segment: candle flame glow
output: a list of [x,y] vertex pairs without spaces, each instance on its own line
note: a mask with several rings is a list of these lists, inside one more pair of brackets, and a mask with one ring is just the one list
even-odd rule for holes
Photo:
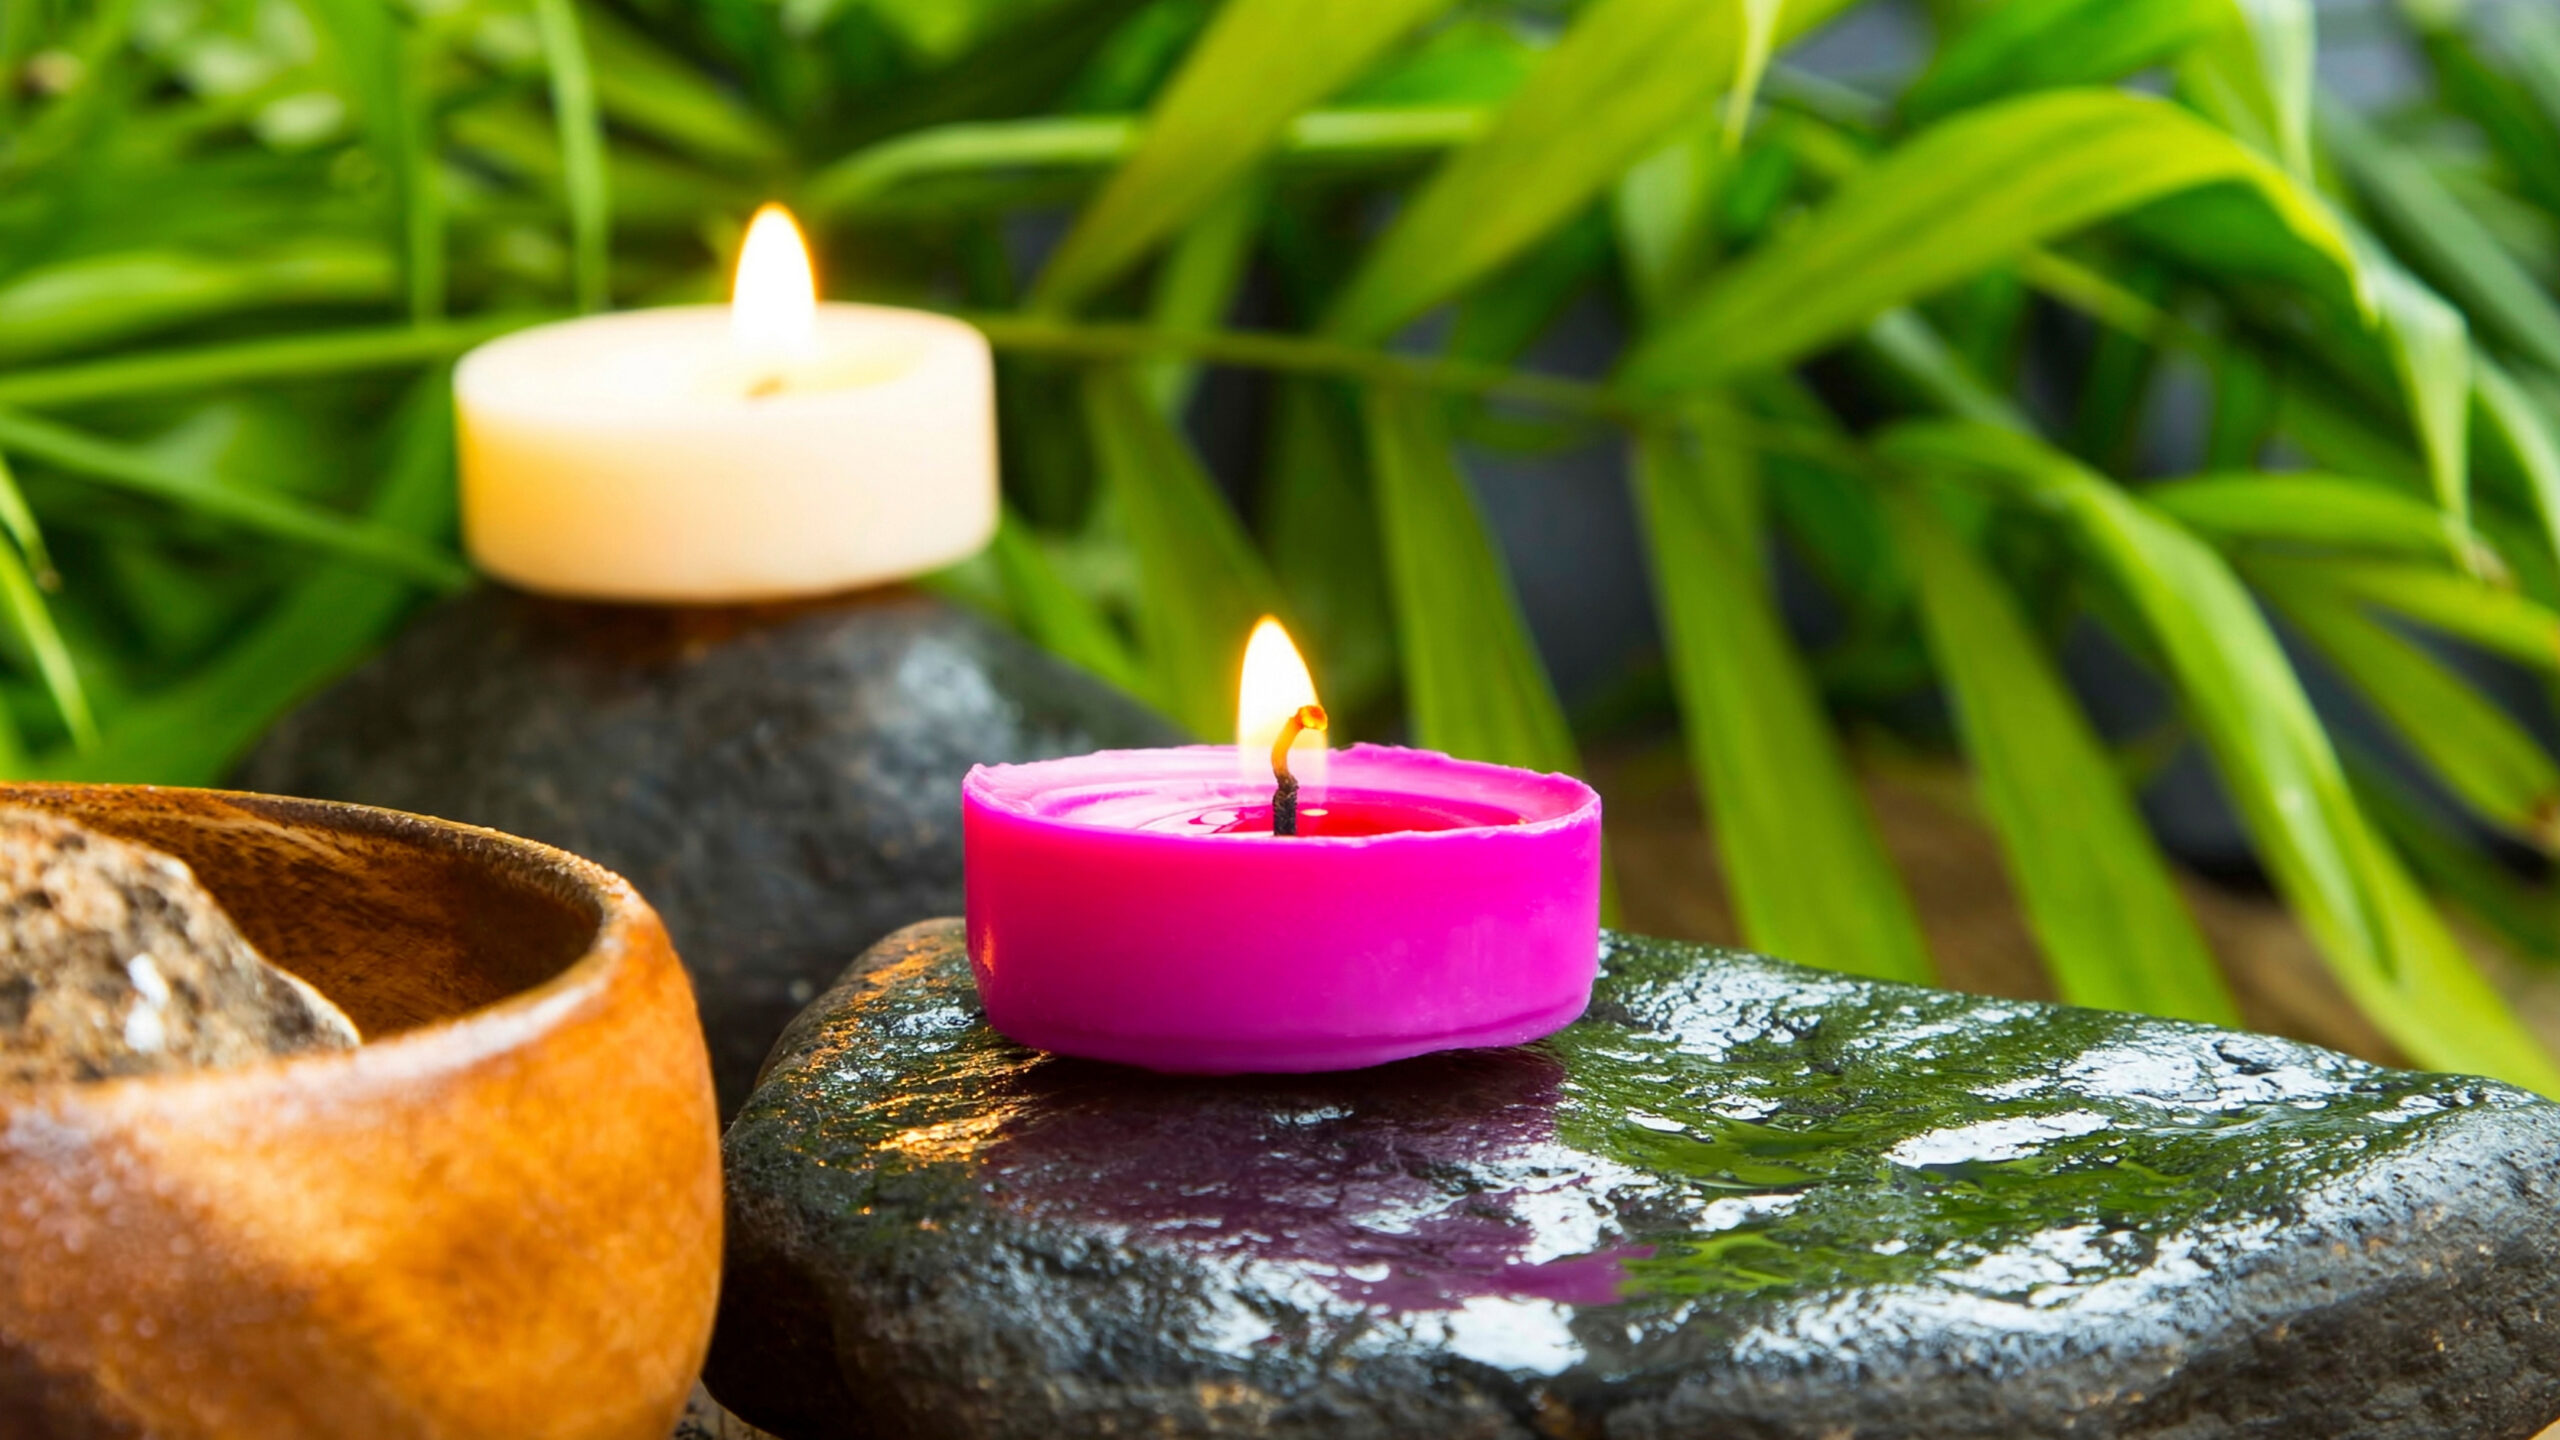
[[[1237,711],[1237,738],[1240,776],[1269,778],[1271,753],[1285,724],[1302,708],[1319,704],[1311,673],[1280,623],[1267,615],[1254,627],[1245,652]],[[1301,731],[1289,753],[1303,780],[1310,785],[1322,785],[1327,736],[1320,729]]]
[[814,349],[817,289],[807,245],[791,215],[782,205],[769,203],[755,212],[741,248],[733,290],[731,320],[733,340],[744,354],[761,359],[785,359],[805,356]]

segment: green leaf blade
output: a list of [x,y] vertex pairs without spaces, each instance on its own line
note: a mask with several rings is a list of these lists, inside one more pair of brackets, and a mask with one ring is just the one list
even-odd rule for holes
[[1733,81],[1729,89],[1722,127],[1723,143],[1728,153],[1738,151],[1748,126],[1752,109],[1777,45],[1779,22],[1787,7],[1786,0],[1737,0],[1742,13],[1742,36]]
[[279,495],[215,483],[170,466],[147,454],[22,414],[0,411],[0,445],[93,480],[147,495],[279,538],[365,560],[443,589],[469,584],[471,572],[447,552],[380,526],[339,516]]
[[2457,945],[2424,895],[2358,808],[2333,749],[2275,636],[2240,581],[2210,548],[2140,501],[2027,437],[1985,427],[1932,423],[1897,427],[1882,443],[1888,457],[1911,465],[2000,477],[2061,520],[2145,624],[2270,873],[2346,991],[2377,1027],[2424,1065],[2493,1075],[2551,1093],[2560,1089],[2560,1071]]
[[2550,849],[2560,817],[2560,767],[2519,725],[2417,647],[2333,594],[2282,584],[2260,587],[2337,668],[2459,798],[2489,822]]
[[2189,113],[2156,99],[2115,91],[2066,90],[2026,97],[1964,113],[1916,137],[1851,181],[1786,239],[1739,262],[1666,322],[1621,368],[1621,383],[1640,395],[1675,393],[1745,372],[1792,362],[1902,302],[1926,295],[2045,241],[2173,193],[2233,181],[2249,185],[2270,203],[2297,239],[2333,260],[2340,274],[2356,273],[2348,242],[2324,206],[2268,162]]
[[2316,28],[2312,0],[2224,0],[2235,22],[2191,55],[2183,77],[2190,94],[2202,89],[2207,105],[2295,176],[2309,177]]
[[1278,141],[1290,119],[1340,89],[1377,55],[1450,0],[1229,0],[1170,83],[1147,121],[1137,150],[1084,211],[1052,257],[1034,289],[1035,305],[1052,310],[1071,310],[1107,285],[1236,182]]
[[1869,817],[1836,736],[1764,586],[1746,489],[1756,483],[1746,453],[1718,445],[1691,455],[1666,432],[1641,437],[1637,468],[1638,495],[1652,549],[1653,580],[1686,731],[1745,937],[1756,947],[1801,963],[1892,979],[1926,981],[1932,972],[1916,915]]
[[339,71],[344,91],[391,183],[391,230],[402,264],[411,319],[421,325],[442,317],[447,299],[445,202],[438,170],[431,97],[426,93],[424,54],[404,28],[403,13],[375,0],[302,0]]
[[2398,490],[2350,478],[2303,472],[2269,473],[2231,472],[2199,475],[2153,484],[2143,490],[2143,500],[2224,549],[2260,545],[2323,549],[2438,560],[2462,569],[2482,563],[2462,527],[2446,514]]
[[2487,332],[2499,336],[2545,369],[2560,370],[2560,306],[2422,162],[2341,106],[2323,106],[2318,116],[2326,147],[2374,213],[2377,226],[2402,244],[2415,264]]
[[89,751],[99,745],[99,731],[76,664],[20,550],[0,545],[0,606],[36,661],[38,671],[74,745],[78,750]]
[[2231,22],[2230,0],[2012,0],[1985,10],[1939,48],[1930,65],[1905,93],[1899,109],[1907,122],[1925,124],[1965,108],[2010,95],[2069,86],[2111,82],[2161,63],[2216,33]]
[[2468,444],[2473,377],[2470,329],[2462,314],[2385,256],[2371,251],[2362,257],[2362,269],[2372,280],[2381,328],[2410,410],[2436,501],[2457,526],[2467,527],[2470,513]]
[[573,243],[573,275],[577,308],[588,313],[603,309],[608,302],[612,208],[606,165],[606,144],[593,79],[593,71],[574,0],[533,0],[536,20],[549,72]]
[[182,250],[130,249],[79,258],[20,273],[0,288],[0,363],[14,366],[50,355],[135,339],[178,326],[292,306],[378,303],[395,297],[398,274],[379,246],[317,236],[238,258]]
[[693,64],[663,49],[603,5],[581,3],[578,15],[600,109],[614,120],[702,159],[762,171],[786,161],[791,147],[770,122]]
[[1203,740],[1232,741],[1239,669],[1246,640],[1258,618],[1277,609],[1278,589],[1237,517],[1182,438],[1146,396],[1138,376],[1127,366],[1106,365],[1089,368],[1083,380],[1083,403],[1098,457],[1137,558],[1142,600],[1138,618],[1160,705]]
[[1264,483],[1261,525],[1277,580],[1287,595],[1292,615],[1307,627],[1299,642],[1320,667],[1324,696],[1339,725],[1392,693],[1397,673],[1396,626],[1378,517],[1365,476],[1365,433],[1347,392],[1306,378],[1282,381]]
[[0,407],[39,408],[415,366],[445,361],[489,339],[558,317],[518,310],[429,326],[325,331],[182,348],[167,348],[0,374]]
[[1366,391],[1364,402],[1378,512],[1415,736],[1421,744],[1461,756],[1544,771],[1571,773],[1580,765],[1563,712],[1530,637],[1506,568],[1459,470],[1431,398],[1383,385]]
[[[1147,316],[1151,327],[1174,331],[1216,330],[1230,313],[1251,258],[1261,215],[1260,186],[1240,186],[1215,202],[1174,242],[1156,276]],[[1181,359],[1152,363],[1144,373],[1149,397],[1169,415],[1179,415],[1198,381],[1199,366]]]
[[1917,497],[1897,494],[1890,505],[1902,550],[1915,564],[1929,644],[1948,687],[1983,799],[2049,967],[2066,1002],[2234,1025],[2239,1013],[2157,847],[2095,731],[2068,693],[1998,581]]
[[[1711,86],[1733,75],[1745,41],[1741,0],[1603,0],[1586,10],[1479,139],[1445,163],[1369,254],[1330,308],[1324,329],[1339,337],[1366,340],[1384,335],[1487,274],[1576,213],[1680,122],[1701,113]],[[1795,0],[1775,22],[1781,32],[1802,30],[1841,7],[1841,0]]]
[[1007,506],[989,551],[1014,616],[1040,646],[1134,695],[1147,696],[1151,688],[1143,667],[1100,608],[1066,583],[1039,547],[1039,542],[1020,515]]
[[[40,779],[200,786],[221,783],[234,762],[293,704],[363,657],[419,599],[418,581],[367,562],[323,566],[291,589],[230,646],[181,680],[111,713],[95,749],[47,758],[35,767]],[[361,524],[428,554],[450,535],[454,518],[453,433],[449,378],[442,371],[418,382],[394,422],[387,471]]]
[[2560,613],[2512,590],[2492,587],[2477,579],[2432,568],[2379,559],[2335,559],[2313,562],[2293,557],[2264,556],[2251,560],[2251,573],[2265,576],[2270,582],[2303,586],[2354,598],[2507,657],[2543,673],[2560,673]]
[[2482,413],[2512,456],[2523,478],[2550,554],[2560,557],[2560,436],[2555,436],[2548,415],[2507,371],[2485,357],[2476,357],[2477,375],[2476,393]]

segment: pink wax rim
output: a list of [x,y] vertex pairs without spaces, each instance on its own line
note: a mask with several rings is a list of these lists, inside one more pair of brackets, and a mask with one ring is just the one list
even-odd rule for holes
[[1598,796],[1576,778],[1456,759],[1431,751],[1363,744],[1331,752],[1321,781],[1302,762],[1301,834],[1283,839],[1269,833],[1273,780],[1258,762],[1254,774],[1241,773],[1232,747],[1211,745],[1149,750],[1102,751],[1072,760],[976,767],[963,784],[968,801],[1030,821],[1126,834],[1216,835],[1281,844],[1352,844],[1407,833],[1564,826],[1599,808]]
[[1233,746],[1124,751],[972,770],[963,785],[968,934],[973,973],[990,1023],[1010,1039],[1055,1052],[1191,1073],[1349,1069],[1448,1048],[1517,1044],[1552,1032],[1581,1014],[1597,971],[1600,799],[1579,780],[1365,744],[1332,753],[1321,777],[1302,764],[1301,834],[1270,834],[1271,780],[1242,766]]

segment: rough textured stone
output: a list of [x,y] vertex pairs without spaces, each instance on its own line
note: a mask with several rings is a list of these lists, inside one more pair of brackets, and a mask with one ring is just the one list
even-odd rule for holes
[[961,906],[960,782],[969,765],[1176,742],[1170,726],[1145,708],[949,603],[913,592],[885,591],[796,606],[672,609],[564,604],[490,587],[426,615],[386,652],[284,721],[240,771],[246,789],[368,803],[473,823],[543,841],[595,859],[631,879],[663,916],[695,981],[725,1116],[737,1108],[781,1027],[856,954],[896,926]]
[[2560,1107],[2486,1080],[2390,1071],[2294,1043],[2176,1023],[1861,981],[1704,948],[1612,936],[1591,1015],[1538,1047],[1444,1055],[1346,1075],[1200,1081],[1037,1056],[983,1026],[955,921],[892,936],[793,1024],[727,1141],[730,1258],[707,1383],[737,1415],[790,1440],[829,1436],[1711,1437],[1715,1440],[2088,1437],[2163,1440],[2509,1440],[2560,1412]]
[[697,1382],[670,1436],[670,1440],[773,1440],[767,1433],[749,1425],[728,1412]]
[[0,809],[0,1083],[90,1080],[227,1066],[315,1049],[353,1047],[358,1037],[347,1017],[308,986],[260,958],[181,860],[102,835],[72,821],[23,809]]

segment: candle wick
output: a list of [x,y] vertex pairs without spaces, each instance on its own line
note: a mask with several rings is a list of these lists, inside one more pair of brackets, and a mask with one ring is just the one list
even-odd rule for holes
[[1320,705],[1309,704],[1299,708],[1286,720],[1274,744],[1271,759],[1276,783],[1273,804],[1273,835],[1294,836],[1298,834],[1298,803],[1299,782],[1289,769],[1289,753],[1294,742],[1302,731],[1324,732],[1328,726],[1328,717]]

